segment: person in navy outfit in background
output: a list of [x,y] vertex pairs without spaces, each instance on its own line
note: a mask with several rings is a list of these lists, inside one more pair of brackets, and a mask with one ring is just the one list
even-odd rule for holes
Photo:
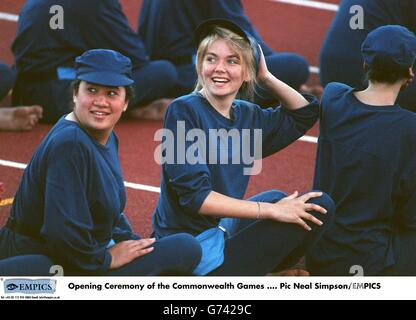
[[[17,34],[12,46],[17,70],[17,82],[13,94],[13,105],[20,105],[40,104],[44,109],[43,121],[55,123],[62,115],[70,111],[72,98],[70,84],[74,77],[74,58],[89,49],[101,48],[117,50],[132,60],[133,66],[133,77],[136,96],[131,98],[129,115],[136,118],[153,119],[162,119],[164,112],[174,93],[177,79],[177,73],[175,68],[169,61],[150,61],[142,42],[137,35],[129,26],[118,0],[27,0],[19,13],[19,18]],[[51,8],[57,5],[62,7],[63,28],[52,28],[50,24],[53,16],[50,12]]]
[[[411,32],[416,32],[416,0],[403,0],[399,1],[383,0],[342,0],[339,9],[328,31],[322,46],[320,56],[320,76],[321,84],[324,86],[331,82],[340,82],[361,90],[367,87],[367,82],[365,76],[360,48],[368,33],[379,26],[386,25],[401,25],[408,28]],[[397,102],[403,107],[412,111],[416,111],[416,83],[412,82],[406,89],[400,92]],[[362,8],[364,27],[363,29],[355,29],[351,28],[350,21],[357,22],[354,15],[359,12],[350,13],[351,6],[358,6]]]
[[[42,117],[43,110],[41,106],[20,106],[18,107],[0,107],[0,130],[11,131],[27,131],[32,129]],[[13,88],[15,81],[15,74],[14,70],[4,63],[0,62],[0,101],[6,97]]]
[[416,129],[416,114],[401,108],[396,100],[399,94],[414,78],[413,68],[416,55],[416,36],[404,27],[396,25],[388,25],[377,28],[369,33],[362,46],[362,54],[369,85],[365,90],[359,91],[343,83],[331,83],[326,86],[321,102],[320,123],[320,130],[314,182],[314,187],[327,192],[334,200],[336,205],[335,222],[311,251],[306,260],[308,270],[314,275],[349,275],[352,267],[361,267],[365,275],[416,275]]

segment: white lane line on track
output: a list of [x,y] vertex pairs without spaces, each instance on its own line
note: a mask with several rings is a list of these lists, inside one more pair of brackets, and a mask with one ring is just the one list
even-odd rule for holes
[[268,1],[290,4],[295,5],[308,7],[318,9],[330,11],[338,11],[339,7],[339,5],[328,3],[318,1],[306,0],[270,0]]
[[27,165],[23,163],[13,162],[14,161],[1,160],[0,158],[0,166],[10,167],[12,168],[23,169],[23,170],[25,169]]
[[124,184],[126,188],[131,188],[133,189],[147,191],[156,193],[160,193],[160,189],[161,188],[147,185],[133,183],[125,181]]
[[[147,185],[129,182],[125,181],[124,184],[126,188],[130,188],[132,189],[146,191],[156,193],[160,193],[160,188],[158,187]],[[0,166],[2,166],[12,168],[20,169],[24,170],[27,166],[26,164],[12,161],[4,160],[0,159]],[[312,143],[317,143],[318,139],[317,137],[304,135],[306,136],[299,138],[300,141]]]
[[0,20],[3,20],[17,22],[18,20],[18,15],[2,12],[0,12]]
[[321,73],[320,72],[320,71],[319,67],[314,66],[310,66],[309,69],[310,73],[317,74]]
[[[134,183],[125,181],[124,184],[127,188],[131,188],[133,189],[147,191],[156,193],[160,193],[160,189],[161,188],[152,186]],[[26,164],[11,161],[3,160],[0,159],[0,166],[9,167],[11,168],[22,169],[24,170],[27,166]]]
[[318,140],[318,138],[317,137],[305,135],[298,139],[299,140],[305,142],[307,142],[317,144]]

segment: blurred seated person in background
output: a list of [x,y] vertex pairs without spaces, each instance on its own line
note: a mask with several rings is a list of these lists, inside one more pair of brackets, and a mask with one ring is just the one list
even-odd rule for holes
[[[324,87],[330,82],[340,82],[357,89],[362,90],[366,88],[368,84],[363,67],[364,62],[361,53],[361,45],[369,32],[378,27],[384,25],[400,25],[406,27],[412,32],[416,32],[416,0],[403,0],[399,1],[383,0],[343,0],[331,25],[329,28],[320,53],[320,77],[321,83]],[[403,89],[399,94],[397,102],[401,107],[408,109],[412,111],[416,111],[416,84],[413,80],[404,91]],[[354,6],[359,6],[363,9],[359,13],[363,15],[356,17],[363,22],[363,29],[358,28],[352,29],[350,22],[359,24],[360,20],[355,20],[354,13],[350,13],[350,9]]]
[[[130,27],[118,0],[27,0],[19,13],[19,18],[17,34],[12,46],[17,72],[17,79],[15,88],[13,92],[13,105],[27,105],[38,104],[44,107],[44,116],[42,121],[54,123],[63,115],[71,111],[72,96],[70,86],[75,77],[74,62],[75,58],[86,50],[98,48],[113,49],[130,58],[133,64],[133,77],[136,96],[131,98],[128,115],[135,118],[148,119],[162,119],[166,108],[174,94],[173,88],[176,86],[177,74],[175,67],[168,61],[150,61],[142,42],[137,35]],[[62,8],[62,29],[58,23],[52,29],[51,25],[55,18],[50,12],[51,8],[58,5]],[[56,22],[59,22],[59,14],[56,14]]]
[[[39,106],[20,106],[18,107],[0,107],[0,130],[11,131],[27,131],[32,129],[42,117],[42,108]],[[15,80],[15,75],[13,70],[7,65],[0,62],[0,101],[4,99],[13,87]]]
[[[309,66],[305,58],[295,53],[278,52],[271,49],[263,40],[245,13],[240,0],[143,0],[138,25],[139,34],[151,59],[163,59],[171,61],[177,68],[183,94],[192,92],[197,80],[197,74],[195,68],[195,59],[197,48],[193,36],[194,31],[204,20],[215,18],[223,18],[234,22],[256,39],[261,46],[270,72],[282,81],[298,90],[305,84],[309,76]],[[256,87],[257,94],[253,97],[255,102],[264,107],[276,105],[276,98],[271,95],[268,90]]]

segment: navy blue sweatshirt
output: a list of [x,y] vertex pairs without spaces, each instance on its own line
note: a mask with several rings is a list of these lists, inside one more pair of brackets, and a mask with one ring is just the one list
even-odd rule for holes
[[[19,13],[19,18],[17,34],[12,47],[15,58],[18,74],[51,72],[60,66],[72,67],[76,57],[87,50],[97,48],[112,49],[118,51],[131,59],[134,68],[141,67],[149,61],[142,42],[130,27],[118,0],[27,0]],[[64,28],[55,30],[50,28],[50,20],[54,15],[49,12],[53,5],[58,5],[63,8]]]
[[387,106],[370,106],[359,101],[354,95],[351,87],[338,83],[330,83],[325,89],[321,102],[320,119],[320,132],[314,181],[314,188],[327,192],[333,199],[336,205],[335,223],[316,245],[307,260],[309,269],[315,274],[340,275],[348,275],[350,267],[354,265],[361,265],[366,275],[378,274],[395,263],[394,244],[394,235],[405,230],[416,230],[416,114],[403,109],[399,105]]
[[139,33],[145,44],[146,50],[153,59],[164,59],[174,61],[181,58],[190,57],[196,53],[196,48],[193,34],[196,27],[206,19],[215,18],[223,18],[228,19],[236,23],[251,34],[261,44],[263,52],[266,56],[272,53],[272,50],[266,45],[245,14],[240,0],[144,0],[142,4],[139,21]]
[[10,213],[16,220],[16,224],[22,232],[22,236],[13,237],[14,247],[21,253],[43,253],[52,258],[54,262],[63,266],[66,271],[78,273],[100,274],[107,271],[111,261],[111,257],[106,248],[110,240],[119,241],[138,238],[128,230],[123,213],[126,200],[125,190],[118,157],[118,140],[113,132],[106,145],[101,145],[93,139],[74,122],[61,118],[37,148],[29,164],[24,173]]
[[[233,198],[242,199],[245,193],[249,180],[249,175],[245,171],[253,166],[253,162],[243,157],[242,153],[250,147],[252,156],[256,141],[261,144],[262,150],[261,158],[272,154],[282,149],[303,135],[315,122],[318,116],[318,104],[315,98],[307,96],[311,104],[299,109],[291,111],[281,107],[274,109],[262,109],[257,105],[241,100],[235,100],[232,107],[232,120],[223,116],[210,105],[207,100],[197,93],[193,93],[176,99],[169,107],[165,117],[164,128],[170,131],[168,139],[174,138],[174,142],[167,140],[163,155],[166,162],[162,165],[161,186],[161,192],[156,210],[153,217],[153,226],[157,237],[161,237],[178,232],[187,232],[195,235],[218,224],[219,218],[200,215],[198,212],[205,199],[212,190]],[[185,160],[181,159],[183,155],[180,147],[178,152],[181,131],[189,136],[184,145],[188,156]],[[226,131],[225,139],[217,138],[211,130],[222,130]],[[257,129],[262,131],[261,140],[253,133]],[[232,132],[236,134],[235,143],[232,143],[232,137],[226,135]],[[192,163],[193,154],[198,154],[196,158],[202,160]],[[247,140],[243,139],[243,129],[249,134]],[[173,152],[174,156],[169,162],[169,152]],[[233,162],[233,155],[238,161]],[[223,157],[221,161],[221,151],[223,151]],[[196,146],[201,147],[196,151]]]

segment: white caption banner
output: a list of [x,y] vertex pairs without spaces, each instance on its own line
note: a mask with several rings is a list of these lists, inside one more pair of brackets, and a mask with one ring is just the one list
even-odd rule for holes
[[[254,300],[331,299],[335,300],[356,299],[374,300],[401,299],[415,299],[416,277],[51,277],[50,279],[56,280],[56,291],[52,294],[41,294],[5,293],[4,282],[10,283],[10,279],[23,279],[21,278],[5,277],[0,279],[0,300],[25,299],[32,299],[97,300],[105,300],[109,299],[122,300],[220,300],[224,299],[247,300]],[[32,280],[37,278],[23,278]]]

